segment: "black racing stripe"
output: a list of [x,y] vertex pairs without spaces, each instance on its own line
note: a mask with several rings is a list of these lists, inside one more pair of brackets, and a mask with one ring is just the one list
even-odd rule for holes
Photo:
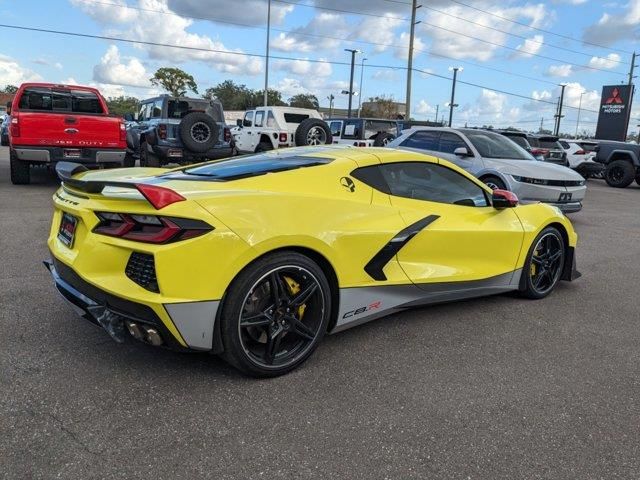
[[374,280],[381,281],[388,280],[383,271],[383,269],[390,260],[418,233],[440,217],[437,215],[430,215],[412,224],[399,232],[386,244],[382,248],[365,266],[364,269]]

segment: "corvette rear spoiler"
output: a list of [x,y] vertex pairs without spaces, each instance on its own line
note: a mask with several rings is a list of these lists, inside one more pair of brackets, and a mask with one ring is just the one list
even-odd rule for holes
[[56,173],[63,185],[85,193],[100,194],[107,187],[117,187],[137,190],[157,211],[173,203],[186,200],[182,195],[170,189],[148,183],[138,183],[104,180],[85,180],[72,177],[77,174],[88,171],[87,167],[81,164],[70,162],[58,162],[56,166]]

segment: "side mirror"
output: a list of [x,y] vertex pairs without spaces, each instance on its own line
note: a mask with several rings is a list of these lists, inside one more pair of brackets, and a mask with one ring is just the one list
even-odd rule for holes
[[131,113],[125,113],[123,116],[124,120],[130,122],[134,121],[134,115]]
[[242,128],[243,124],[243,120],[241,119],[237,119],[236,121],[236,125],[241,128]]
[[453,153],[457,156],[464,157],[466,157],[473,156],[467,147],[459,147],[455,149]]
[[492,198],[492,206],[497,209],[512,208],[517,206],[519,201],[517,195],[512,192],[504,190],[497,189],[493,191]]
[[12,101],[8,101],[6,105],[6,111],[9,116],[11,113],[12,105]]

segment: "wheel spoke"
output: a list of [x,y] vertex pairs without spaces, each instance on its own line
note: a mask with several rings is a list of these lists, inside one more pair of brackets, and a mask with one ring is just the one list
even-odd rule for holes
[[273,364],[273,362],[280,346],[283,331],[282,327],[278,326],[276,330],[269,334],[265,350],[264,359],[267,364]]
[[272,317],[266,311],[258,314],[245,317],[242,317],[240,324],[241,328],[257,327],[269,325],[272,321]]
[[285,318],[293,327],[293,332],[304,338],[308,340],[313,340],[315,337],[315,333],[308,327],[299,320],[293,316],[289,316]]
[[536,264],[537,265],[542,265],[543,263],[543,259],[542,259],[537,256],[532,256],[532,262]]
[[542,282],[542,280],[546,274],[547,270],[543,269],[541,269],[541,270],[535,278],[534,277],[533,284],[534,288],[538,289],[540,286]]
[[549,259],[548,259],[551,264],[555,263],[562,255],[562,251],[558,251],[550,255]]
[[313,282],[314,283],[309,284],[305,289],[300,292],[291,300],[290,305],[293,307],[298,307],[307,302],[308,300],[318,287],[317,283]]
[[273,272],[270,276],[270,285],[271,291],[275,305],[279,305],[282,301],[287,301],[289,297],[286,291],[286,288],[281,278],[277,272]]

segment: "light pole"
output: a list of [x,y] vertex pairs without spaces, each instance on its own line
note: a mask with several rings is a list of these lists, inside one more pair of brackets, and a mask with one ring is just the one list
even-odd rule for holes
[[351,116],[352,107],[353,85],[354,74],[355,58],[356,53],[361,53],[361,51],[356,49],[343,49],[346,51],[351,52],[351,61],[350,78],[350,82],[348,96],[349,94],[348,105],[348,113],[347,117],[350,118]]
[[265,73],[264,98],[264,106],[268,106],[268,78],[269,66],[270,32],[270,27],[271,5],[271,0],[268,0],[267,30],[266,45],[266,50]]
[[448,126],[451,127],[452,125],[453,111],[454,107],[459,106],[455,102],[455,91],[458,71],[463,72],[463,67],[449,67],[449,71],[453,71],[453,78],[451,96],[451,100],[449,104],[449,119]]
[[335,97],[333,94],[330,94],[327,98],[329,101],[329,118],[333,117],[332,116],[333,106],[333,104]]
[[584,91],[580,93],[579,106],[577,116],[576,126],[575,137],[577,140],[578,136],[579,124],[581,112],[581,107],[582,99],[583,95],[587,92]]
[[438,103],[436,106],[435,121],[436,124],[438,121],[439,105]]
[[362,96],[363,88],[363,82],[364,62],[368,59],[363,57],[362,59],[361,66],[361,71],[360,86],[359,84],[360,90],[359,94],[358,111],[358,118],[362,117],[361,116],[361,108],[362,100],[363,94]]

